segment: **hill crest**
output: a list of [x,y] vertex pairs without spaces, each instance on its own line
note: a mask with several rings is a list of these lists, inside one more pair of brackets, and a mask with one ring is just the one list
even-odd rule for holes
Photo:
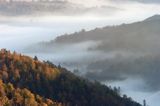
[[37,94],[45,98],[50,98],[48,99],[54,100],[63,104],[66,106],[99,106],[97,105],[105,106],[109,105],[114,106],[142,106],[131,99],[129,98],[125,95],[122,97],[119,95],[116,88],[114,90],[108,87],[97,82],[91,82],[87,80],[80,77],[76,76],[63,67],[59,66],[58,67],[53,64],[49,62],[40,62],[36,57],[33,59],[27,56],[24,56],[15,52],[11,53],[11,52],[4,49],[3,48],[0,52],[0,78],[5,84],[10,83],[16,88],[20,88],[24,89],[25,88],[29,90],[35,94]]

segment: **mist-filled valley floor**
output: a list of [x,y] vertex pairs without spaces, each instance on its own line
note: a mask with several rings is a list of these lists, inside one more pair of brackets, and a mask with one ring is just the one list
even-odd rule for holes
[[121,87],[121,94],[126,94],[132,98],[140,103],[143,103],[144,98],[149,106],[159,106],[160,102],[157,100],[160,96],[160,86],[159,82],[160,68],[159,39],[160,15],[156,15],[154,16],[142,21],[129,24],[125,24],[113,26],[107,21],[101,20],[91,20],[86,23],[86,21],[79,22],[75,22],[71,23],[66,21],[62,22],[57,22],[53,21],[51,22],[31,21],[19,22],[15,23],[11,22],[6,22],[0,25],[1,30],[0,33],[0,48],[6,48],[12,51],[15,51],[32,57],[37,56],[41,60],[48,60],[52,62],[57,65],[61,65],[65,67],[77,75],[87,78],[94,81],[95,80],[99,81],[104,84],[114,86]]

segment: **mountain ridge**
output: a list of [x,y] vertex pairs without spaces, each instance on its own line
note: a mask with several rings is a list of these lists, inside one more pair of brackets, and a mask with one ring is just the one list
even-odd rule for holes
[[[124,24],[116,26],[108,26],[101,28],[97,28],[93,30],[87,31],[84,30],[84,29],[79,32],[76,32],[72,34],[68,34],[60,36],[59,36],[53,40],[52,40],[49,42],[43,43],[39,46],[43,48],[43,46],[44,44],[46,48],[47,46],[55,48],[54,47],[54,45],[68,45],[73,44],[90,41],[98,42],[102,42],[100,43],[98,43],[94,48],[90,48],[88,49],[97,50],[103,50],[107,51],[114,50],[126,50],[137,51],[135,50],[142,51],[147,50],[146,46],[147,48],[147,45],[149,49],[155,49],[152,47],[156,46],[155,47],[159,48],[159,44],[156,43],[159,36],[160,31],[159,29],[160,25],[160,21],[159,20],[160,16],[159,15],[155,15],[143,21],[133,23],[129,24]],[[47,49],[47,50],[49,49],[45,48],[43,49]]]
[[28,89],[32,92],[39,95],[49,99],[54,100],[63,104],[66,106],[76,106],[74,105],[81,106],[95,106],[99,105],[104,106],[110,105],[115,106],[141,106],[140,104],[135,102],[131,99],[124,95],[124,97],[119,96],[119,95],[116,91],[109,88],[108,87],[97,82],[94,83],[80,77],[76,76],[63,67],[59,66],[58,67],[53,64],[49,62],[40,62],[37,57],[33,59],[27,56],[22,55],[15,52],[13,53],[4,49],[0,51],[0,78],[5,84],[9,83],[13,84],[14,87],[16,87],[24,89],[24,88]]
[[144,20],[146,21],[159,20],[160,20],[160,14],[156,14],[152,16]]
[[[81,31],[69,34],[64,34],[59,36],[54,39],[51,40],[47,42],[41,42],[37,44],[39,45],[43,45],[47,46],[57,44],[69,44],[82,42],[89,41],[95,41],[104,40],[111,36],[112,35],[116,37],[117,36],[118,36],[116,32],[119,32],[123,34],[123,35],[127,35],[129,33],[138,32],[136,34],[141,33],[143,32],[139,32],[136,31],[141,31],[145,30],[145,31],[151,32],[150,30],[158,30],[160,30],[154,27],[152,26],[158,26],[160,23],[158,20],[160,20],[160,16],[159,14],[155,14],[157,15],[154,15],[145,19],[146,20],[131,23],[127,24],[116,25],[110,26],[106,26],[101,28],[97,28],[87,31],[84,29],[81,30]],[[98,34],[98,36],[94,35],[94,33]],[[147,28],[146,31],[145,28],[146,28]],[[136,35],[131,35],[134,36]],[[149,30],[147,29],[151,29]],[[122,36],[121,34],[120,36]],[[153,29],[154,28],[156,29]],[[126,31],[127,30],[129,31]]]

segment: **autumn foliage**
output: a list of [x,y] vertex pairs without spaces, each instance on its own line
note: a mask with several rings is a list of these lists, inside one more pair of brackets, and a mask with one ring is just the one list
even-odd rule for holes
[[60,66],[56,66],[50,62],[49,61],[45,62],[43,62],[39,61],[37,57],[33,58],[26,56],[24,56],[15,52],[11,53],[11,52],[4,49],[3,48],[0,52],[0,106],[12,106],[10,105],[17,106],[141,106],[141,105],[135,102],[130,98],[126,97],[122,97],[116,92],[110,88],[97,82],[91,82],[83,78],[76,76],[66,69]]

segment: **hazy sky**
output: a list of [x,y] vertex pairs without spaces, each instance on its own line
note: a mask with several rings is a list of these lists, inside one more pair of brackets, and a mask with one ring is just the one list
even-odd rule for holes
[[[55,1],[52,5],[55,5],[51,8],[55,11],[52,11],[52,13],[47,14],[47,17],[49,21],[53,19],[54,16],[54,20],[56,19],[61,20],[65,19],[66,21],[66,17],[73,17],[70,19],[74,18],[77,18],[82,17],[79,19],[83,20],[87,18],[92,19],[113,19],[118,20],[122,19],[129,20],[136,20],[134,21],[140,20],[153,15],[156,14],[160,14],[160,1],[158,0],[52,0]],[[42,14],[39,13],[40,11],[39,12],[35,14],[39,14],[38,16],[35,15],[34,18],[39,18],[39,16],[47,18],[46,17],[46,15]],[[6,17],[2,17],[1,15],[0,20],[7,20]],[[15,19],[20,20],[16,18],[18,17],[14,18],[11,19]],[[57,2],[57,1],[61,1],[62,2]],[[3,10],[1,9],[0,9],[1,12]],[[34,17],[33,16],[31,16],[32,18]],[[24,17],[21,18],[25,19]]]

